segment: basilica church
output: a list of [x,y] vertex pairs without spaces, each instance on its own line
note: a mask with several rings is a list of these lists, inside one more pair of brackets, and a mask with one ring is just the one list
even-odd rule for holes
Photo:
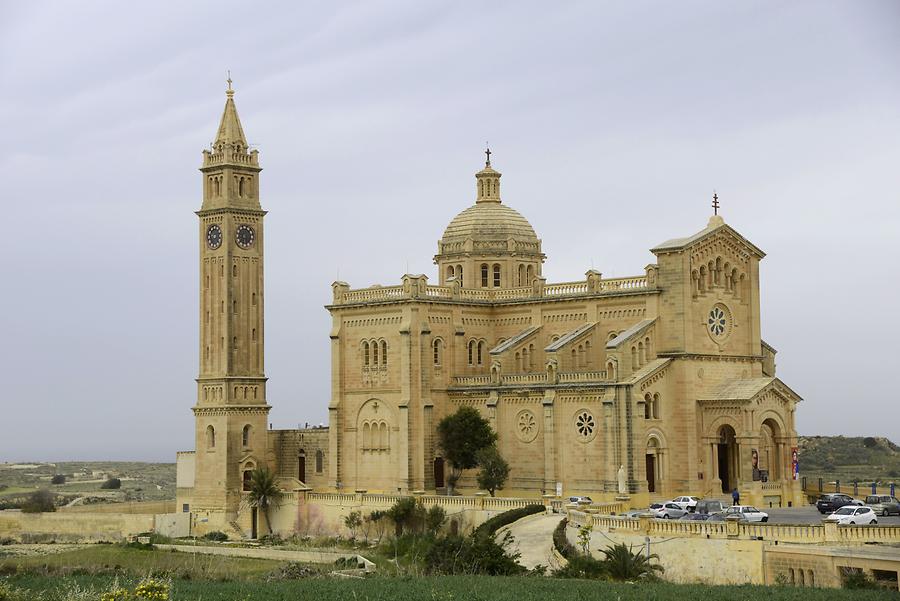
[[[752,503],[802,501],[797,479],[795,410],[800,397],[776,377],[775,349],[761,338],[759,264],[766,254],[714,213],[698,232],[653,245],[655,260],[630,277],[608,278],[591,269],[577,282],[547,282],[542,271],[548,257],[532,224],[503,199],[500,174],[488,159],[475,176],[473,205],[461,198],[459,214],[443,229],[434,258],[436,275],[405,274],[396,285],[355,288],[342,281],[332,283],[330,338],[320,348],[332,358],[328,427],[276,431],[269,426],[264,365],[264,211],[259,197],[260,160],[246,141],[229,82],[225,107],[213,144],[202,155],[203,198],[199,212],[199,373],[197,382],[195,450],[178,454],[178,498],[183,510],[235,516],[254,467],[269,466],[285,490],[387,493],[442,492],[449,469],[435,435],[438,422],[464,405],[476,408],[499,435],[498,446],[511,468],[504,496],[588,495],[597,500],[620,496],[618,473],[623,471],[625,494],[640,501],[680,494],[719,496],[736,488]],[[466,494],[477,491],[473,473],[465,472],[458,487]]]

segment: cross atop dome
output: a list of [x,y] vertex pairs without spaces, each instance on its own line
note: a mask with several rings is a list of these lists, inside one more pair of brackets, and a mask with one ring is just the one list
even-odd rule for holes
[[489,202],[496,203],[500,203],[500,178],[502,174],[495,170],[491,166],[490,157],[492,152],[487,144],[485,152],[486,158],[485,167],[476,174],[477,186],[477,194],[476,203]]

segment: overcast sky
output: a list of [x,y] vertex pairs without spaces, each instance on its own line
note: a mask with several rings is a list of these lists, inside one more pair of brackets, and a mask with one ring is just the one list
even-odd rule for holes
[[484,140],[490,140],[494,166],[503,173],[503,200],[529,218],[543,241],[548,282],[578,280],[591,265],[610,277],[641,274],[654,244],[703,229],[716,188],[726,221],[769,254],[761,264],[763,337],[778,350],[778,375],[805,399],[797,411],[799,434],[887,435],[900,444],[900,403],[891,375],[897,367],[900,218],[900,7],[897,1],[797,2],[358,2],[0,2],[0,112],[3,227],[0,261],[0,375],[0,460],[136,459],[173,461],[176,450],[192,449],[198,326],[197,217],[201,199],[200,151],[213,139],[224,101],[225,72],[231,70],[245,133],[260,151],[262,204],[266,210],[266,366],[275,428],[326,420],[329,391],[329,286],[338,276],[355,287],[397,283],[407,269],[437,277],[431,260],[445,225],[474,201],[474,174],[482,165]]

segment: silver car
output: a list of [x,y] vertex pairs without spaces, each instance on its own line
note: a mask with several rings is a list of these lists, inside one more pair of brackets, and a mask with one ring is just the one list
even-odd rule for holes
[[661,505],[661,507],[655,509],[651,507],[650,512],[654,517],[664,519],[678,519],[690,512],[688,510],[684,509],[674,502],[668,501]]
[[900,515],[900,501],[895,497],[888,495],[870,495],[865,498],[865,505],[869,506],[877,515],[886,516],[893,514]]

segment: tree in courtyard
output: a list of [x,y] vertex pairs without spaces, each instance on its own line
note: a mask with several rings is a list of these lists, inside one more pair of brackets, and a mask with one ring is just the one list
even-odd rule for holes
[[478,451],[493,444],[497,439],[497,435],[491,428],[487,420],[481,416],[477,410],[471,407],[463,406],[455,413],[445,417],[439,422],[437,429],[439,446],[442,450],[444,458],[450,463],[450,471],[447,478],[448,494],[452,494],[463,470],[475,468],[478,464],[477,457]]
[[121,488],[121,479],[112,477],[108,479],[100,485],[100,489],[117,489]]
[[476,455],[477,463],[480,469],[477,475],[477,481],[479,487],[488,491],[492,498],[495,496],[495,491],[502,489],[509,475],[510,468],[508,463],[502,456],[496,446],[492,444],[479,450]]
[[427,512],[425,516],[425,529],[430,534],[436,536],[447,521],[447,516],[445,510],[438,505],[433,505]]
[[277,508],[280,504],[283,497],[283,492],[276,483],[276,479],[274,473],[266,467],[259,467],[251,471],[249,487],[249,500],[250,506],[261,510],[265,518],[266,524],[270,534],[272,531],[269,512],[269,508]]
[[61,474],[55,474],[51,479],[51,484],[56,485],[60,485],[65,483],[66,479],[65,475]]
[[343,517],[343,521],[346,528],[350,531],[351,539],[356,539],[358,530],[363,524],[361,511],[351,511],[348,515]]

